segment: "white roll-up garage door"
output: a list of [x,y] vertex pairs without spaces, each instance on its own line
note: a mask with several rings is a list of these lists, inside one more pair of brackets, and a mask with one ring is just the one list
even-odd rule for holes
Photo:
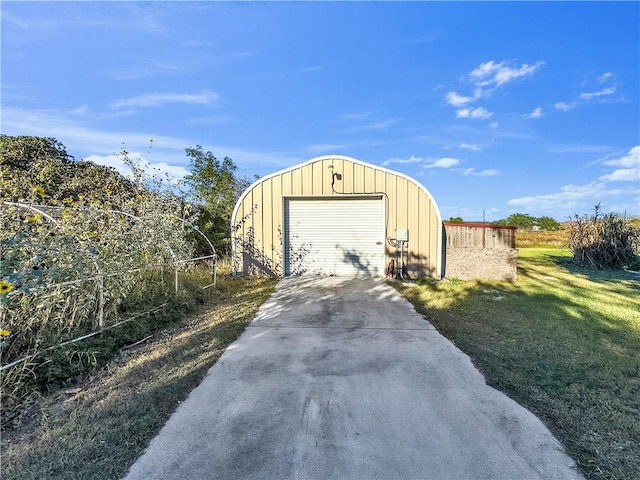
[[284,198],[284,275],[314,275],[383,276],[385,265],[385,206],[383,197],[322,197],[318,198]]

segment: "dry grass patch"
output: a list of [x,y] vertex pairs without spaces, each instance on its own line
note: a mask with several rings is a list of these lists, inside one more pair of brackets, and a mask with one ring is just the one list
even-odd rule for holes
[[108,479],[121,478],[182,400],[200,381],[230,343],[238,337],[253,318],[258,308],[272,293],[277,281],[273,279],[221,279],[215,297],[200,312],[157,334],[141,344],[121,350],[118,356],[101,370],[85,377],[76,384],[42,398],[18,427],[2,434],[2,479]]
[[518,230],[516,234],[516,244],[517,248],[567,248],[569,241],[569,232],[568,228],[564,228],[556,231],[532,231],[521,229]]

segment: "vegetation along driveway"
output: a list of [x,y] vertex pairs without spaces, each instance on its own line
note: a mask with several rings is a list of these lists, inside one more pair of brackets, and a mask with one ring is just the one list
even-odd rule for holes
[[256,318],[238,340],[232,344],[203,381],[180,406],[129,473],[127,479],[268,479],[572,479],[582,478],[557,441],[534,415],[486,384],[467,356],[442,336],[393,289],[377,279],[320,278],[284,278],[273,297],[262,306]]

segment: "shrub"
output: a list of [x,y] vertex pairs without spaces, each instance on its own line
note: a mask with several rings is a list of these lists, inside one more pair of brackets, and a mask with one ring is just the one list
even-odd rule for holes
[[[3,392],[2,423],[14,416],[16,408],[33,395],[35,383],[43,387],[72,376],[94,364],[124,341],[134,339],[134,330],[148,331],[185,308],[182,292],[175,293],[175,270],[193,257],[193,245],[186,234],[198,217],[185,211],[184,204],[164,179],[149,174],[132,162],[123,150],[122,157],[134,173],[131,179],[117,178],[114,187],[126,188],[128,195],[123,197],[109,185],[97,181],[91,193],[82,189],[56,201],[61,193],[48,184],[43,187],[38,178],[9,167],[3,156],[2,182],[5,187],[0,204],[0,357],[3,367],[0,385]],[[58,350],[53,348],[79,337],[106,330],[132,316],[156,308],[159,304],[166,305],[161,312],[144,315],[119,330],[93,337],[92,346],[71,346]],[[45,165],[51,159],[43,158],[38,165]],[[18,361],[16,368],[8,367]]]
[[580,216],[576,214],[570,225],[569,246],[573,254],[574,261],[588,267],[596,269],[609,268],[620,268],[634,265],[637,261],[638,248],[640,244],[640,229],[635,227],[621,215],[614,213],[603,214],[600,209],[600,205],[595,205],[593,214]]

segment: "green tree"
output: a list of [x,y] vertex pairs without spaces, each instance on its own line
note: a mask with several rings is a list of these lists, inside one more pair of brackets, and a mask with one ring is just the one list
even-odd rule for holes
[[547,216],[537,217],[536,222],[540,229],[546,231],[556,231],[561,229],[561,226],[559,222],[552,218]]
[[56,139],[48,137],[22,136],[11,136],[2,134],[0,137],[0,165],[16,170],[27,171],[31,170],[34,164],[38,161],[46,158],[54,160],[58,160],[64,163],[70,163],[74,158],[68,154],[64,145]]
[[459,216],[457,217],[450,217],[448,221],[450,223],[464,223],[464,221],[461,216],[460,218]]
[[33,189],[37,187],[38,194],[37,203],[58,205],[64,203],[99,203],[118,210],[126,201],[133,199],[139,192],[135,184],[112,168],[85,161],[77,161],[67,153],[64,145],[56,139],[31,136],[15,136],[1,135],[0,140],[0,175],[2,182],[1,199],[16,202],[33,199]]
[[[236,175],[237,167],[230,157],[225,157],[222,161],[216,158],[211,151],[205,152],[200,145],[193,148],[187,148],[186,153],[190,160],[190,174],[185,177],[184,182],[189,192],[189,196],[193,204],[201,208],[198,222],[200,230],[204,232],[214,245],[219,253],[230,254],[230,223],[235,204],[240,194],[250,185],[250,180],[246,178],[241,178]],[[202,244],[201,254],[205,252],[208,247]]]
[[517,213],[509,216],[506,221],[506,226],[513,226],[521,229],[525,229],[529,230],[533,228],[536,223],[536,219],[528,214]]

